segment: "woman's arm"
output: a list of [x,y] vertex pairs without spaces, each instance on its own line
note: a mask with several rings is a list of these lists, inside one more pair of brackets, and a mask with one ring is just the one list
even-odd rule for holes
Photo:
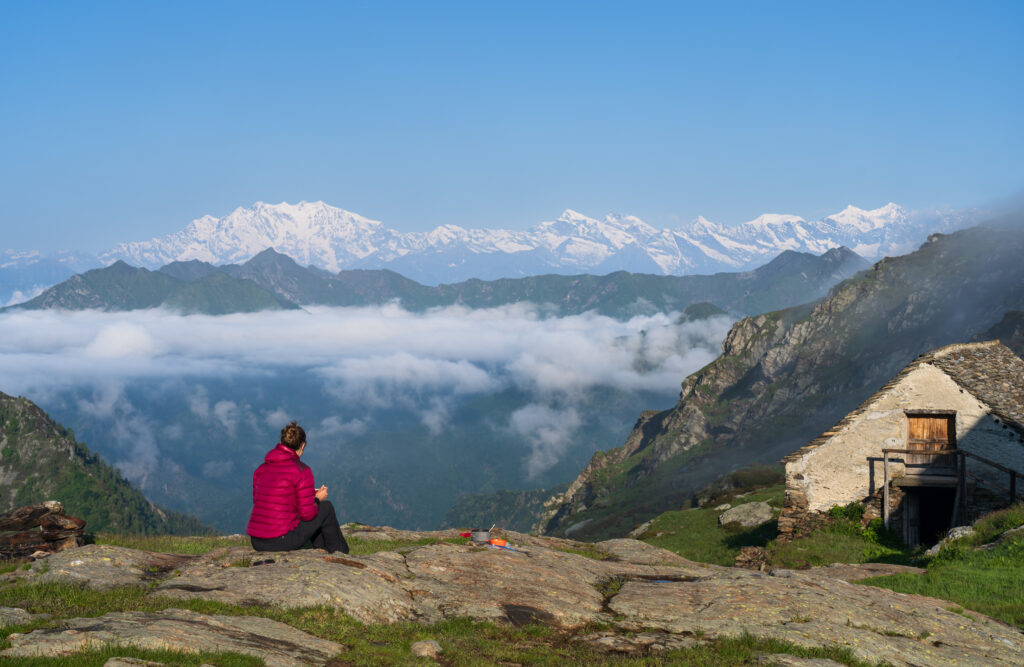
[[299,482],[296,489],[300,520],[307,521],[311,520],[316,517],[318,510],[315,498],[314,483],[313,475],[311,469],[303,465],[300,469]]

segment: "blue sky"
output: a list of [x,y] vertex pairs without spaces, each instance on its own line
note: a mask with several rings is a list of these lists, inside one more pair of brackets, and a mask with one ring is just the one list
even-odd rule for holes
[[819,217],[851,203],[868,209],[894,201],[910,208],[979,205],[1019,192],[1024,184],[1024,76],[1024,3],[720,2],[423,3],[415,2],[22,3],[0,0],[0,248],[102,250],[117,242],[171,233],[202,214],[220,215],[255,201],[322,200],[408,231],[444,224],[523,229],[571,207],[597,217],[612,212],[635,214],[660,227],[674,227],[699,215],[731,225],[770,211]]

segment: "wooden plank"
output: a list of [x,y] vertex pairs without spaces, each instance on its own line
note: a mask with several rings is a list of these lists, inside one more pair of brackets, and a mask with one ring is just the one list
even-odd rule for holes
[[889,527],[889,505],[890,504],[889,495],[888,455],[885,449],[883,452],[883,524],[887,530]]
[[1013,474],[1024,479],[1024,474],[990,460],[986,458],[968,451],[963,451],[964,454],[1001,471]]
[[949,475],[936,475],[932,474],[910,475],[894,480],[893,484],[900,488],[912,487],[954,488],[957,484],[957,479],[955,475],[955,471],[951,471]]

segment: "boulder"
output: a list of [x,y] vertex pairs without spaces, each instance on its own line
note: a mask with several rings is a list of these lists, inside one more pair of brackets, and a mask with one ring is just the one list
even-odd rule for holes
[[23,609],[12,607],[0,607],[0,628],[27,623],[34,619],[34,615]]
[[179,609],[167,609],[156,613],[136,612],[112,612],[96,618],[83,618],[64,620],[60,627],[38,629],[22,635],[13,635],[9,638],[11,647],[0,652],[3,657],[63,657],[98,644],[109,644],[186,652],[235,652],[258,657],[269,667],[300,667],[310,665],[322,665],[343,650],[343,646],[314,636],[279,622],[259,617],[215,615],[206,615]]
[[123,586],[148,586],[166,576],[174,570],[193,560],[190,556],[156,553],[108,545],[97,545],[93,544],[53,554],[42,560],[38,560],[32,563],[29,574],[45,582],[58,582],[84,586],[97,590],[108,590]]
[[938,554],[942,547],[951,542],[964,537],[972,535],[975,531],[973,526],[956,526],[950,529],[944,538],[930,548],[925,553],[926,556],[934,556]]
[[444,650],[436,640],[424,640],[413,643],[410,648],[414,656],[423,657],[431,659],[435,659],[439,657]]
[[65,515],[63,507],[59,502],[49,501],[44,503],[17,508],[0,515],[0,559],[35,557],[38,552],[50,553],[80,546],[84,543],[84,532],[85,520]]
[[733,570],[727,575],[713,574],[690,582],[627,580],[607,605],[619,620],[615,624],[622,630],[657,632],[706,637],[737,637],[747,634],[758,637],[777,639],[808,647],[839,646],[849,648],[861,661],[899,665],[949,664],[1021,665],[1024,636],[1016,629],[993,620],[974,615],[970,619],[946,610],[948,602],[917,596],[899,595],[880,588],[850,584],[829,577],[788,571],[778,576],[744,570]]
[[767,502],[752,502],[742,504],[725,511],[719,516],[718,523],[723,526],[732,523],[737,523],[744,528],[755,528],[772,520],[773,516],[773,510]]

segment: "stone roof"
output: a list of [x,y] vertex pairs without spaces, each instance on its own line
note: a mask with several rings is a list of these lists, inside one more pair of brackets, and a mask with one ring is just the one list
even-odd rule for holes
[[783,462],[799,459],[807,452],[820,446],[851,424],[873,403],[916,369],[925,364],[931,365],[943,372],[961,387],[990,409],[1002,422],[1024,436],[1024,361],[997,340],[975,343],[952,344],[921,355],[903,369],[886,384],[831,428],[800,449],[783,458]]

